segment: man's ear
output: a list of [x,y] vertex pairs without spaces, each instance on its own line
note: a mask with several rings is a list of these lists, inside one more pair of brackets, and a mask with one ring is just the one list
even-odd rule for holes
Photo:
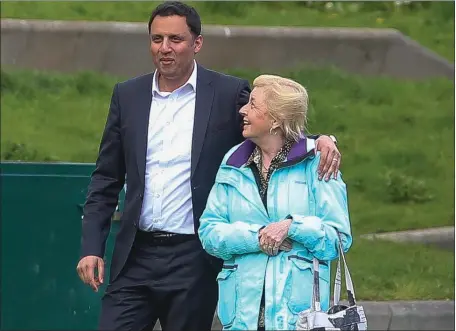
[[196,37],[194,41],[194,53],[197,54],[201,50],[203,43],[203,39],[202,35],[200,35]]

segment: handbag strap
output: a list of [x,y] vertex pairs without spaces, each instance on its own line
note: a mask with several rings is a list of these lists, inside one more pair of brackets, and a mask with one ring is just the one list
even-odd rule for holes
[[345,281],[348,300],[349,305],[352,306],[356,305],[356,300],[354,288],[353,283],[345,257],[344,251],[342,245],[342,241],[341,237],[340,232],[336,230],[337,231],[338,239],[339,254],[337,267],[334,288],[334,305],[339,304],[340,300],[341,286],[341,256],[343,261],[345,274]]
[[[356,301],[353,283],[351,277],[346,261],[345,256],[342,245],[342,241],[340,233],[336,228],[338,239],[338,249],[339,253],[336,274],[334,288],[334,305],[338,305],[340,301],[341,285],[341,267],[340,262],[342,258],[344,264],[345,280],[347,293],[348,297],[348,301],[350,306],[356,306]],[[320,287],[319,284],[319,262],[317,258],[313,258],[313,266],[314,274],[313,285],[312,308],[315,311],[320,311],[321,309]],[[307,140],[308,148],[315,148],[315,141],[311,140]],[[312,198],[312,192],[309,185],[309,197]]]
[[[338,236],[338,248],[339,254],[334,287],[334,305],[338,305],[340,301],[341,285],[341,265],[340,267],[341,256],[344,266],[345,280],[347,293],[348,297],[349,306],[356,306],[356,301],[353,283],[351,277],[348,267],[346,263],[345,255],[343,250],[341,237],[340,233],[336,229]],[[312,306],[312,310],[317,311],[321,311],[320,287],[319,284],[319,260],[313,257],[313,287]]]
[[313,260],[313,287],[312,306],[312,310],[315,311],[321,311],[320,295],[319,278],[319,262],[315,257]]

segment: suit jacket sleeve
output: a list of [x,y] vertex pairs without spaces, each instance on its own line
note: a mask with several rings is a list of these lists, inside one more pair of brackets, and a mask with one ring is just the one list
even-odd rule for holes
[[236,116],[239,133],[238,134],[238,139],[237,143],[243,142],[244,138],[242,135],[242,117],[239,113],[239,110],[245,105],[249,102],[249,100],[251,89],[248,81],[246,80],[241,80],[237,91],[235,110],[236,108]]
[[92,174],[85,205],[82,226],[81,257],[91,255],[104,257],[105,245],[110,229],[112,215],[118,203],[118,196],[125,182],[125,176],[126,170],[120,130],[120,112],[118,96],[118,85],[116,84],[113,90],[109,111],[104,131],[102,137],[95,169]]

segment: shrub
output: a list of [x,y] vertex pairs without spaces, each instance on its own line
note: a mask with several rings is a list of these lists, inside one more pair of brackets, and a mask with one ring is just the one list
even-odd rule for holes
[[390,171],[386,173],[385,178],[387,197],[388,201],[395,203],[424,203],[429,201],[433,199],[433,197],[428,191],[428,189],[424,181],[404,174],[396,171]]

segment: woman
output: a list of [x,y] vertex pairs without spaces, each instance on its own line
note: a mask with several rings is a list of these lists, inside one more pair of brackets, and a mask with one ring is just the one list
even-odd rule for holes
[[219,170],[205,210],[200,220],[199,236],[205,250],[210,254],[224,260],[223,268],[217,277],[219,288],[218,316],[225,330],[291,330],[295,328],[298,313],[310,307],[312,296],[312,261],[314,257],[320,260],[320,292],[322,309],[328,309],[329,299],[330,261],[338,256],[337,248],[338,230],[342,238],[344,250],[348,250],[352,242],[345,185],[340,176],[328,182],[318,180],[319,153],[315,154],[313,140],[304,138],[308,99],[306,89],[292,80],[276,76],[262,75],[255,79],[249,103],[239,110],[244,119],[243,134],[246,140],[233,148],[225,155]]

